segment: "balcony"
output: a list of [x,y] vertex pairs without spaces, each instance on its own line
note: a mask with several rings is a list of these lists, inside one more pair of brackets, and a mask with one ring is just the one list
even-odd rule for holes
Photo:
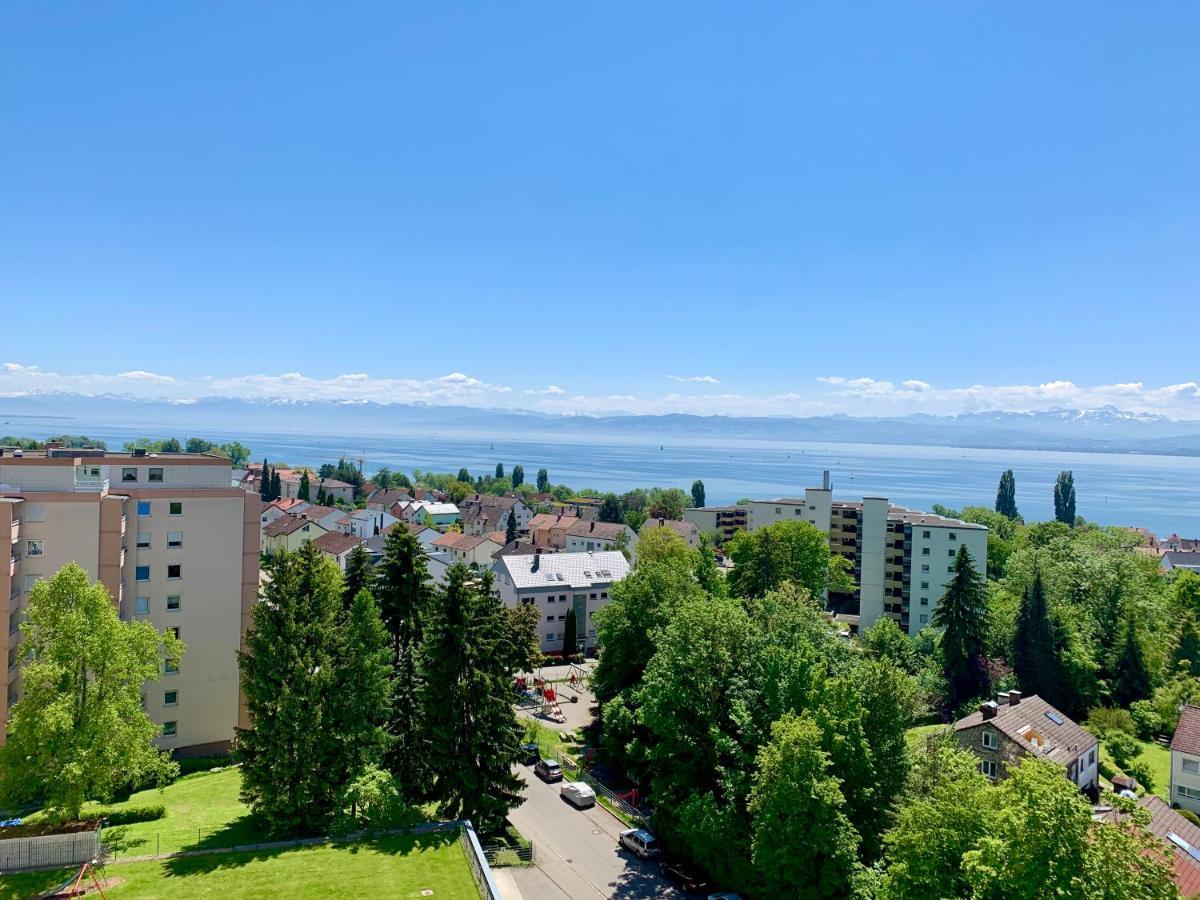
[[110,482],[108,478],[86,475],[77,472],[74,479],[74,491],[88,493],[103,493],[108,491]]
[[11,541],[14,543],[19,540],[21,519],[13,519],[11,523]]

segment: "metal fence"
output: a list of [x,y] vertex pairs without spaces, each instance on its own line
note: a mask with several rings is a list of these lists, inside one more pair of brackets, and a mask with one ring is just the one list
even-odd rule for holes
[[502,896],[493,878],[489,862],[480,844],[475,831],[470,821],[464,820],[460,823],[459,840],[482,900],[502,900]]
[[493,867],[528,866],[534,864],[534,847],[531,841],[528,846],[489,845],[482,848],[486,860]]
[[77,865],[98,858],[100,850],[97,829],[79,832],[0,840],[0,871],[6,872],[73,865]]
[[564,756],[560,761],[565,776],[574,781],[581,781],[589,785],[597,793],[598,798],[602,798],[614,807],[618,813],[630,819],[647,817],[645,811],[631,804],[579,766],[572,760]]

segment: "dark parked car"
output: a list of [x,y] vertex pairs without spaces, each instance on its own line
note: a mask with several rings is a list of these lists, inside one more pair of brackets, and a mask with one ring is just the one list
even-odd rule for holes
[[526,765],[531,765],[537,762],[540,758],[540,750],[539,745],[535,742],[530,742],[521,745],[522,760]]
[[563,780],[563,772],[558,762],[554,760],[540,759],[534,767],[534,772],[538,777],[547,782],[556,782]]
[[685,863],[671,862],[663,862],[660,866],[663,876],[680,890],[690,894],[698,894],[710,890],[711,886],[703,876]]

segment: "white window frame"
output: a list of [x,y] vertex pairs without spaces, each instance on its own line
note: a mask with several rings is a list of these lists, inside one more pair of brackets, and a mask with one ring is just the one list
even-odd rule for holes
[[173,531],[167,533],[167,547],[170,549],[178,549],[183,547],[183,531]]
[[[165,610],[168,612],[176,612],[180,610],[182,606],[182,597],[179,593],[175,595],[166,595],[165,606]],[[169,604],[172,598],[176,598],[177,605],[173,607]]]
[[999,743],[998,736],[994,731],[986,730],[981,733],[981,742],[983,747],[990,750],[995,750],[999,749]]
[[1192,759],[1184,758],[1181,761],[1181,766],[1183,773],[1191,775],[1200,775],[1200,761]]
[[26,543],[26,557],[39,557],[44,555],[44,539],[28,539]]
[[979,766],[980,772],[993,781],[998,778],[998,765],[995,761],[989,760],[981,760]]

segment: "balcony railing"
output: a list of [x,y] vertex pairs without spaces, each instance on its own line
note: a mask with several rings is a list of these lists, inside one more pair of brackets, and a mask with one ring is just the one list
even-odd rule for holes
[[92,478],[88,477],[82,478],[77,476],[74,481],[74,490],[77,492],[91,492],[102,493],[108,490],[110,483],[108,478]]

